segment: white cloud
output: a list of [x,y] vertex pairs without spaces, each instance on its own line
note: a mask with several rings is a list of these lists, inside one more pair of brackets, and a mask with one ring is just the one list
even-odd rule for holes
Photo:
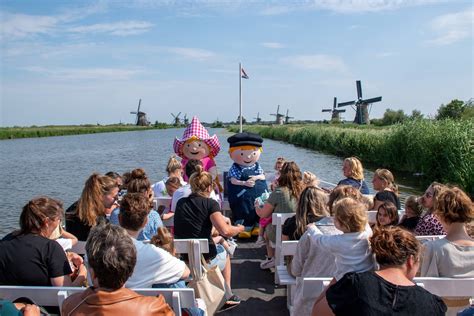
[[202,61],[205,60],[215,57],[216,55],[215,53],[207,50],[194,48],[172,47],[166,47],[165,50],[178,55],[185,58],[190,59]]
[[343,73],[347,71],[347,67],[341,58],[322,54],[318,54],[316,55],[303,55],[291,56],[281,59],[282,62],[298,68],[310,70],[335,71]]
[[2,18],[1,27],[2,27],[1,38],[10,39],[21,39],[28,36],[38,34],[45,34],[53,31],[61,19],[57,17],[47,16],[36,16],[21,14],[17,14],[1,13]]
[[89,25],[73,27],[69,28],[68,31],[74,33],[88,34],[95,33],[107,33],[111,35],[123,36],[140,34],[148,31],[155,25],[149,22],[141,21],[124,21],[126,22],[108,23],[104,23]]
[[292,11],[326,10],[341,13],[352,13],[375,12],[391,10],[395,10],[406,7],[420,6],[445,2],[450,2],[447,0],[302,0],[292,3],[291,6],[287,6],[288,1],[282,0],[272,2],[260,10],[260,14],[265,15],[279,15],[288,13]]
[[277,42],[264,42],[260,44],[262,45],[262,46],[267,48],[278,49],[286,47],[282,44]]
[[471,8],[465,11],[438,16],[431,23],[431,28],[439,35],[435,38],[427,41],[428,44],[437,45],[439,46],[452,44],[461,40],[472,37],[473,33],[474,13],[474,9]]
[[39,67],[33,66],[35,67],[24,67],[23,70],[40,74],[41,75],[55,79],[68,80],[128,80],[139,73],[143,73],[143,71],[138,69],[131,69],[109,68],[83,68],[79,69],[75,68],[51,68]]

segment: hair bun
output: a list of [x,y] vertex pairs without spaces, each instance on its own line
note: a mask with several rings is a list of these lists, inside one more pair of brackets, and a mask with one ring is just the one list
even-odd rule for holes
[[203,166],[198,164],[198,165],[195,166],[195,169],[198,174],[200,174],[204,171]]
[[147,176],[145,170],[141,168],[137,168],[137,169],[132,170],[131,174],[131,178],[134,179],[147,179]]

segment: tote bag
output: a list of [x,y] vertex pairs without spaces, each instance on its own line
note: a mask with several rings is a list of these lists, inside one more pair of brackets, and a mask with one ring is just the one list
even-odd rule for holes
[[208,314],[212,315],[222,307],[226,300],[226,289],[225,282],[219,267],[215,266],[211,268],[208,267],[206,262],[201,258],[203,272],[200,279],[198,279],[195,266],[195,259],[192,254],[189,257],[189,261],[193,271],[193,280],[190,281],[189,286],[194,289],[196,297],[202,299],[206,305]]

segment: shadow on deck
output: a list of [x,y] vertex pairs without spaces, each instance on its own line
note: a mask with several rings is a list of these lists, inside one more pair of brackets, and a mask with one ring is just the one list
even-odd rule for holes
[[286,287],[274,285],[274,274],[267,270],[260,270],[260,263],[265,257],[265,247],[257,248],[255,244],[255,238],[249,241],[237,240],[239,245],[232,260],[232,282],[233,292],[242,299],[241,304],[234,308],[224,311],[218,313],[218,315],[245,315],[258,314],[273,315],[280,315],[285,316],[289,315],[286,305]]

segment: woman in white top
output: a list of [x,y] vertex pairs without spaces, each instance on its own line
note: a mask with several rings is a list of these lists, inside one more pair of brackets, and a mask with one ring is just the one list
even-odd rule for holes
[[470,237],[467,231],[467,225],[474,220],[474,208],[473,203],[466,193],[457,187],[453,187],[445,190],[440,193],[434,213],[440,221],[447,234],[445,238],[426,243],[421,272],[421,276],[432,277],[456,277],[461,278],[474,277],[474,239]]
[[183,171],[181,163],[177,159],[174,155],[170,157],[166,168],[167,176],[163,178],[164,179],[152,185],[152,188],[154,192],[154,196],[156,197],[169,196],[173,196],[167,191],[166,182],[170,177],[176,177],[180,179],[181,185],[185,185],[187,183],[183,179],[182,175]]

